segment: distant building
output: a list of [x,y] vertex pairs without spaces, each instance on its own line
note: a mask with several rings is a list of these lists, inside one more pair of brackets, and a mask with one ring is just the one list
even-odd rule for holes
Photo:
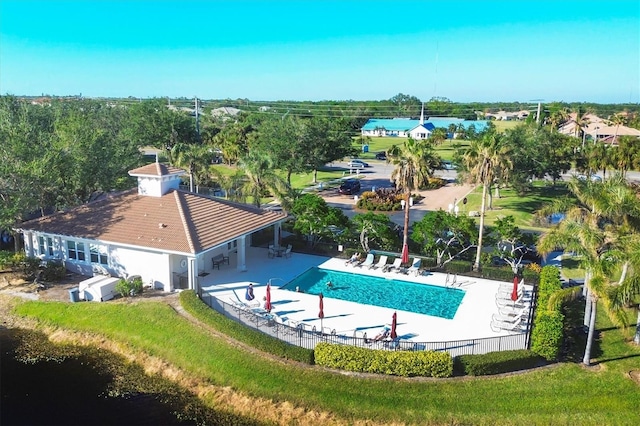
[[473,125],[478,133],[483,130],[488,126],[487,120],[468,120],[452,117],[430,117],[425,122],[423,109],[419,120],[403,118],[385,119],[369,119],[361,129],[362,136],[375,136],[410,137],[414,139],[428,139],[436,128],[443,128],[448,130],[453,123],[456,127],[461,126],[467,130]]
[[232,107],[220,107],[212,110],[211,111],[211,115],[215,118],[223,118],[223,119],[237,116],[242,110]]

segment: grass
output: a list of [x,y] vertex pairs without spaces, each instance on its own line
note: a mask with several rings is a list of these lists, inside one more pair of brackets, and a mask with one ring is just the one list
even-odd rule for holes
[[[535,182],[532,190],[528,193],[524,195],[518,195],[512,188],[504,188],[500,190],[500,198],[493,197],[493,210],[487,210],[485,214],[485,221],[486,225],[493,225],[496,219],[510,215],[514,216],[517,226],[524,230],[535,231],[540,232],[546,229],[535,224],[533,220],[534,213],[546,204],[550,203],[553,199],[558,197],[567,196],[569,193],[565,185],[559,182],[554,186],[549,186],[544,181]],[[464,209],[465,212],[481,210],[481,203],[482,187],[478,186],[473,192],[466,197],[468,201]]]
[[31,317],[55,326],[98,334],[159,357],[199,378],[257,397],[263,397],[277,402],[288,401],[297,406],[330,412],[349,423],[362,420],[416,424],[593,424],[637,424],[637,408],[640,403],[638,388],[625,374],[631,369],[638,368],[640,349],[626,344],[619,330],[611,328],[604,315],[598,318],[601,335],[598,361],[605,367],[592,372],[574,364],[564,364],[513,376],[457,380],[404,380],[388,378],[347,376],[313,368],[305,368],[269,361],[258,354],[242,350],[214,337],[181,317],[168,306],[160,302],[129,304],[107,303],[102,304],[80,303],[76,304],[31,301],[20,303],[15,310],[18,315]]
[[521,124],[524,122],[515,120],[514,121],[510,121],[494,120],[495,121],[491,121],[491,122],[495,127],[498,132],[503,133],[507,130],[512,129]]

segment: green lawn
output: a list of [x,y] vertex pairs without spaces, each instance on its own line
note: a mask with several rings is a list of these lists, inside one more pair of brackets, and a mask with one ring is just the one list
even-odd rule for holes
[[518,120],[510,121],[494,120],[490,122],[495,126],[495,127],[498,132],[504,133],[506,131],[504,130],[512,129],[519,125],[524,123],[521,121],[516,121]]
[[[486,210],[485,219],[486,225],[493,225],[496,219],[510,215],[514,216],[517,226],[524,230],[537,231],[543,231],[546,229],[535,224],[533,218],[534,213],[546,204],[551,202],[555,198],[569,195],[569,192],[564,184],[558,183],[554,186],[547,185],[545,182],[534,182],[534,186],[530,192],[522,196],[517,194],[513,189],[509,188],[500,189],[500,198],[493,197],[493,210]],[[470,211],[481,211],[481,203],[482,187],[478,186],[467,198],[468,202],[464,208],[466,215]],[[460,205],[461,209],[464,205]]]
[[556,424],[607,425],[636,425],[640,396],[638,386],[625,374],[639,365],[640,349],[624,343],[621,331],[611,328],[605,316],[599,315],[598,325],[601,330],[601,340],[597,346],[598,360],[603,368],[590,371],[571,363],[509,376],[455,380],[412,380],[378,377],[361,377],[332,373],[319,368],[309,368],[272,361],[254,352],[248,352],[211,335],[200,327],[182,318],[173,309],[161,302],[131,304],[111,303],[65,303],[31,301],[20,303],[14,311],[19,315],[29,317],[54,326],[98,334],[165,360],[199,378],[220,386],[227,386],[252,396],[265,398],[277,403],[287,401],[299,407],[331,412],[348,423],[359,421],[393,422],[405,424],[505,424],[549,425]]

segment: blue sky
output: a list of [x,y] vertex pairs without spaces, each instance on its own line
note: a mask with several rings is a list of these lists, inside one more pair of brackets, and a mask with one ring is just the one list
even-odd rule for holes
[[0,93],[20,95],[81,95],[92,97],[199,97],[204,99],[245,98],[252,100],[385,100],[399,93],[411,94],[425,101],[435,96],[446,97],[455,102],[482,101],[579,101],[609,103],[640,102],[640,0],[576,1],[515,0],[333,1],[203,1],[60,1],[0,0]]

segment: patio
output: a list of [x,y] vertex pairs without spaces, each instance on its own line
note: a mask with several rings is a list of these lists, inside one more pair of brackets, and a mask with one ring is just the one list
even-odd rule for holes
[[[318,317],[319,305],[319,296],[285,290],[279,288],[311,267],[316,266],[329,269],[404,280],[434,285],[445,286],[446,274],[436,273],[416,277],[403,274],[383,273],[378,269],[374,270],[345,266],[345,260],[295,253],[289,258],[279,257],[269,258],[267,248],[247,247],[247,271],[236,270],[236,254],[230,254],[230,265],[224,265],[199,280],[203,291],[231,305],[232,301],[245,301],[244,296],[248,284],[253,283],[256,300],[262,301],[266,293],[267,282],[271,281],[272,312],[280,322],[304,323],[309,330],[315,326],[319,331],[321,322]],[[502,282],[458,277],[458,284],[466,293],[453,319],[446,319],[399,310],[397,332],[400,340],[418,342],[438,342],[495,337],[513,334],[506,331],[493,332],[490,325],[492,316],[498,312],[494,298]],[[391,323],[392,309],[350,302],[332,298],[329,289],[324,295],[324,318],[322,322],[325,333],[334,332],[339,335],[360,336],[366,332],[369,337],[374,337],[381,328]]]

